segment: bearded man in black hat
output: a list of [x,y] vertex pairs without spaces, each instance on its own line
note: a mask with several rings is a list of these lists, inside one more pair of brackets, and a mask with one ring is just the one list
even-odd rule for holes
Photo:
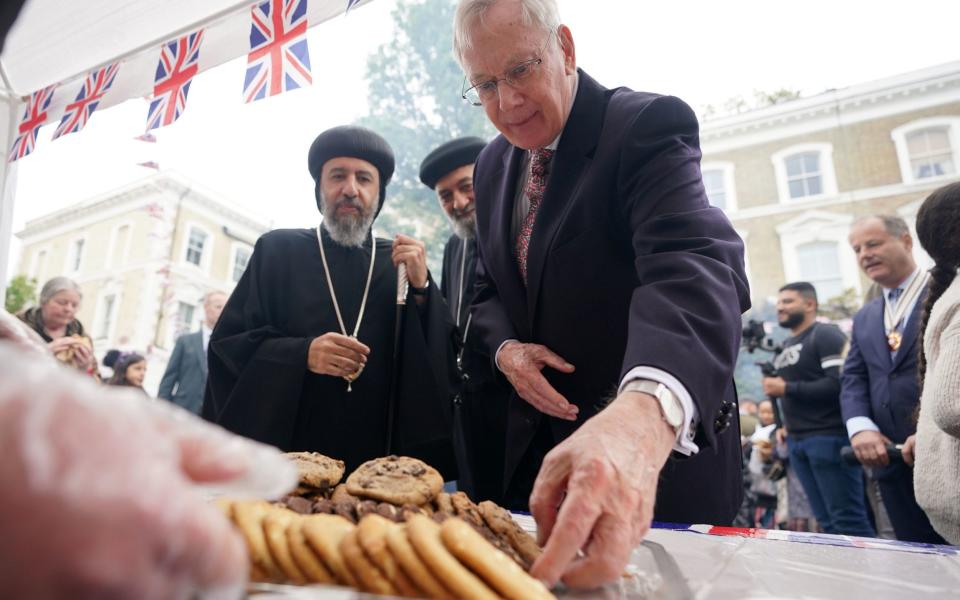
[[487,143],[476,137],[463,137],[442,144],[425,157],[419,170],[422,183],[435,191],[441,207],[449,219],[454,231],[444,248],[441,290],[459,334],[456,359],[456,381],[453,387],[454,443],[459,474],[458,487],[476,501],[488,499],[500,503],[503,488],[506,408],[510,390],[504,379],[495,375],[489,354],[480,337],[471,334],[470,306],[473,300],[477,253],[473,177],[474,161]]
[[[273,230],[259,238],[247,268],[226,305],[209,343],[209,379],[202,415],[232,431],[288,451],[316,451],[345,461],[348,472],[365,461],[391,452],[421,457],[452,479],[455,471],[450,435],[448,366],[453,360],[453,330],[442,298],[427,269],[423,242],[399,234],[393,241],[373,237],[372,224],[383,205],[386,187],[394,170],[394,155],[388,143],[380,135],[361,127],[343,126],[324,131],[312,144],[307,158],[323,223],[313,229]],[[407,300],[398,302],[398,267],[404,264],[410,284]]]

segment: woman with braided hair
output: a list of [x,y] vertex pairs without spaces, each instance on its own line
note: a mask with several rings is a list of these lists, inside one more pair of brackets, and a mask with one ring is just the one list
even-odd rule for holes
[[960,181],[935,190],[925,201],[917,214],[917,234],[921,245],[935,262],[924,307],[921,326],[922,338],[918,368],[921,390],[920,412],[915,445],[915,490],[918,503],[926,513],[935,529],[952,544],[960,544],[960,278],[956,275],[960,262]]

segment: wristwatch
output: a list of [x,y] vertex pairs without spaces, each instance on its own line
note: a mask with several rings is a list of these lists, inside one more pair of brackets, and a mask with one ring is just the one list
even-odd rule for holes
[[627,383],[623,388],[622,392],[639,392],[649,394],[658,400],[664,420],[677,432],[681,428],[684,418],[684,411],[680,400],[664,384],[652,380],[642,379],[636,379]]

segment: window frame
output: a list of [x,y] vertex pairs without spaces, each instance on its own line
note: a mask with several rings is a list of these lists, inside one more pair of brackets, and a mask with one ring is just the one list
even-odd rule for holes
[[[724,193],[726,198],[726,206],[721,209],[726,213],[735,213],[738,209],[735,180],[735,163],[727,161],[709,161],[701,164],[701,180],[703,180],[703,173],[710,171],[721,171],[723,178]],[[704,189],[706,194],[706,186],[704,182]],[[709,195],[707,195],[708,201],[710,200]]]
[[[779,150],[771,156],[775,172],[779,200],[780,204],[793,204],[835,196],[838,192],[835,168],[833,158],[833,146],[829,143],[806,143],[793,145]],[[821,182],[821,193],[808,195],[796,198],[791,197],[789,187],[789,180],[786,167],[786,159],[798,155],[812,152],[818,153]]]
[[802,281],[799,257],[796,249],[805,243],[822,241],[835,242],[838,246],[837,257],[844,289],[853,288],[858,295],[862,294],[862,284],[858,263],[848,240],[850,227],[854,219],[854,215],[815,210],[809,210],[775,227],[780,241],[781,259],[785,282]]
[[[72,237],[68,243],[64,268],[63,271],[66,275],[73,276],[82,272],[85,261],[85,255],[87,254],[88,246],[87,234],[83,234],[75,237]],[[76,250],[78,241],[83,243],[78,258]]]
[[[891,132],[891,138],[895,144],[898,162],[900,169],[902,182],[906,184],[922,183],[944,181],[960,177],[960,116],[940,116],[919,119],[906,123],[895,128]],[[954,173],[922,178],[916,178],[913,173],[907,139],[910,135],[926,129],[946,128],[952,153],[954,168]]]
[[[197,269],[209,274],[215,243],[215,237],[213,231],[198,222],[186,222],[184,228],[184,233],[181,243],[179,255],[179,263],[189,268]],[[206,242],[200,258],[200,264],[198,265],[188,260],[187,255],[191,245],[189,245],[191,234],[195,229],[206,235]]]
[[248,252],[247,263],[244,268],[245,272],[253,253],[253,246],[245,243],[235,241],[231,243],[230,261],[228,265],[227,282],[231,285],[235,285],[240,280],[234,278],[234,273],[236,266],[236,261],[240,251],[244,251]]

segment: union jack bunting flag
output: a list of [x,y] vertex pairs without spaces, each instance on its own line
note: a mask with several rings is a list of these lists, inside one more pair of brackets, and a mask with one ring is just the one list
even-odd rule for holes
[[28,101],[22,118],[18,128],[18,134],[10,150],[7,163],[11,163],[31,153],[36,145],[37,134],[41,126],[47,121],[48,115],[47,110],[50,105],[56,85],[54,84],[33,93]]
[[243,93],[247,103],[309,85],[312,81],[307,42],[305,35],[307,27],[307,0],[270,0],[253,7],[250,40],[250,49]]
[[74,102],[67,105],[64,115],[53,135],[53,139],[57,139],[62,135],[77,132],[83,128],[98,106],[100,100],[110,88],[119,69],[119,63],[114,63],[88,74]]
[[147,130],[169,125],[176,121],[183,112],[192,78],[197,73],[203,29],[163,45],[155,76],[155,84],[147,120]]

